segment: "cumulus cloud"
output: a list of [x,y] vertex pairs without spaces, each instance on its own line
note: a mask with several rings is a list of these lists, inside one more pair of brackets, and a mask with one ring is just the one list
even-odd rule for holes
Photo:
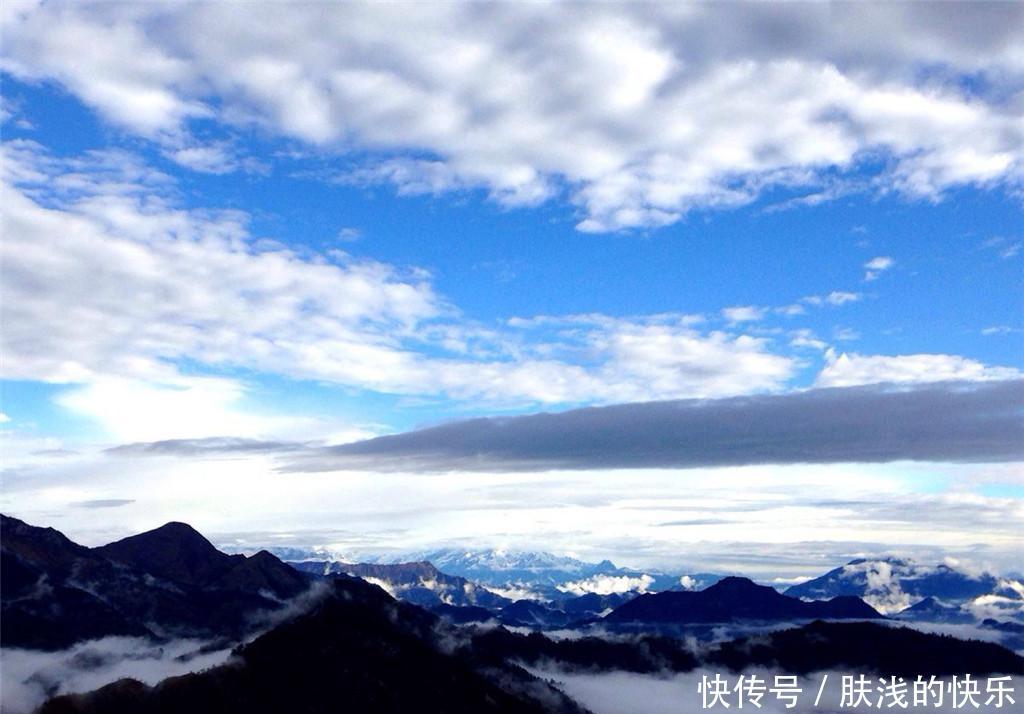
[[[659,226],[676,222],[688,209],[747,203],[768,187],[810,188],[813,196],[843,195],[823,177],[884,165],[872,183],[881,190],[934,198],[956,185],[1019,185],[1023,171],[1018,82],[1023,71],[1021,8],[1012,3],[975,6],[881,5],[702,5],[452,4],[417,8],[371,3],[254,7],[241,14],[232,5],[79,3],[73,6],[25,3],[5,12],[3,68],[19,78],[54,80],[119,127],[174,147],[184,145],[196,120],[264,131],[338,153],[352,149],[369,157],[344,180],[387,181],[406,193],[480,189],[505,205],[530,205],[563,194],[580,210],[579,230],[600,231]],[[205,171],[225,164],[193,150],[181,160]],[[964,76],[984,78],[965,89]]]
[[962,356],[941,354],[881,355],[862,355],[854,353],[837,353],[828,351],[826,364],[818,376],[816,384],[823,387],[839,387],[883,383],[923,383],[961,380],[970,381],[990,381],[1019,379],[1022,373],[1015,368],[989,365]]
[[645,574],[634,576],[623,575],[619,576],[599,574],[583,580],[566,582],[558,586],[559,591],[567,592],[580,596],[590,593],[595,593],[601,595],[606,595],[633,592],[645,592],[655,581],[652,576]]
[[1000,462],[1024,457],[1024,430],[1019,417],[1024,400],[1024,379],[979,384],[951,383],[896,389],[884,386],[820,389],[783,395],[629,404],[505,418],[478,418],[296,455],[288,468],[299,470],[364,469],[377,470],[524,470],[688,467],[772,463],[880,462],[909,460]]
[[864,264],[865,272],[864,280],[869,281],[873,281],[877,279],[881,273],[890,269],[895,264],[895,260],[891,257],[887,256],[878,256],[868,261]]

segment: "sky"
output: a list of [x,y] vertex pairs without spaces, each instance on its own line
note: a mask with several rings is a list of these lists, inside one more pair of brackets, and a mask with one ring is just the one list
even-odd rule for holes
[[490,3],[407,4],[39,3],[16,0],[2,7],[2,275],[2,494],[3,511],[96,544],[172,520],[186,520],[224,545],[328,545],[350,555],[437,546],[536,548],[642,566],[719,568],[794,578],[869,552],[959,558],[1000,570],[1019,562],[1024,548],[1024,396],[1024,6],[1013,3],[814,4]]

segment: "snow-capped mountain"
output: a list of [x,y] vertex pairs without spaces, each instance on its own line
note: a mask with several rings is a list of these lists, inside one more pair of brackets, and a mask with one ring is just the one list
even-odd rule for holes
[[901,613],[908,619],[932,619],[948,621],[963,619],[982,619],[988,617],[1024,617],[1024,585],[1015,580],[998,577],[989,573],[974,573],[954,564],[929,565],[902,558],[881,558],[877,559],[856,559],[819,577],[789,588],[784,592],[788,595],[808,599],[821,599],[844,595],[859,596],[880,612],[890,615]]
[[413,563],[430,563],[442,574],[472,581],[509,600],[535,600],[545,602],[569,599],[592,593],[601,596],[671,590],[701,590],[720,580],[722,575],[710,573],[671,574],[655,569],[640,569],[620,567],[608,560],[590,562],[542,551],[529,551],[498,549],[439,548],[386,554],[358,553],[341,553],[326,547],[299,548],[267,547],[268,551],[293,565],[308,562],[308,566],[297,566],[310,572],[319,571],[324,563],[395,565]]
[[427,607],[442,604],[461,606],[478,606],[492,609],[504,607],[512,602],[465,578],[444,573],[428,562],[415,562],[392,564],[365,563],[355,564],[332,561],[305,560],[301,561],[288,561],[289,565],[301,571],[321,576],[343,574],[361,578],[381,587],[394,597]]
[[466,578],[484,585],[493,591],[511,599],[559,600],[594,593],[600,595],[680,589],[700,589],[716,582],[721,576],[703,573],[681,576],[654,570],[643,570],[619,567],[607,559],[594,563],[541,551],[519,551],[500,549],[472,549],[442,548],[401,555],[401,559],[427,561],[445,573]]

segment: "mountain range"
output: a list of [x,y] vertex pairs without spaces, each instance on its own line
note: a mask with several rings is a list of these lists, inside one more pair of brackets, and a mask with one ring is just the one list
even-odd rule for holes
[[394,597],[428,608],[454,622],[498,622],[505,625],[543,629],[564,627],[601,617],[636,595],[636,591],[608,594],[587,593],[580,596],[562,592],[558,599],[543,602],[532,599],[514,599],[500,595],[483,586],[465,578],[444,573],[428,562],[393,563],[363,563],[351,564],[334,561],[305,560],[288,562],[292,567],[317,578],[340,574],[361,578],[381,587]]
[[804,599],[819,599],[847,596],[860,597],[880,612],[909,619],[950,622],[971,622],[994,616],[1024,619],[1024,584],[1011,578],[1003,578],[987,573],[974,573],[949,564],[927,565],[901,558],[879,558],[875,559],[856,559],[819,577],[788,588],[784,594]]
[[398,713],[414,711],[465,713],[488,712],[515,714],[583,714],[584,710],[551,686],[514,665],[496,661],[480,663],[467,654],[460,656],[445,652],[436,617],[418,607],[395,600],[378,587],[356,578],[331,578],[313,609],[280,625],[237,649],[231,662],[206,671],[170,678],[151,688],[134,680],[120,680],[89,694],[60,696],[45,703],[39,714],[106,713],[161,714],[175,712],[230,714],[301,714],[332,711]]
[[[178,522],[98,548],[78,546],[57,531],[2,517],[2,623],[4,658],[24,648],[55,650],[75,641],[123,634],[159,643],[187,634],[231,642],[234,648],[225,664],[147,685],[129,678],[112,681],[93,692],[55,696],[41,707],[45,714],[215,712],[219,714],[277,712],[312,714],[341,708],[366,712],[541,712],[582,714],[586,711],[550,683],[528,672],[522,665],[580,672],[684,672],[699,668],[775,667],[792,674],[830,667],[898,675],[959,673],[1024,673],[1024,659],[1001,646],[920,632],[893,623],[875,624],[880,615],[857,597],[841,596],[826,602],[805,602],[743,578],[729,577],[700,591],[602,595],[594,593],[553,603],[483,599],[490,607],[432,602],[437,613],[395,598],[372,581],[404,576],[413,590],[424,576],[451,587],[471,585],[421,562],[404,568],[359,567],[364,577],[349,572],[304,574],[265,552],[248,557],[223,554],[192,528]],[[599,623],[632,625],[611,635],[596,627],[563,639],[503,628],[501,617],[533,618],[558,606],[566,617],[605,606],[613,608]],[[662,633],[659,623],[770,622],[777,627],[756,636],[701,645]],[[1015,623],[992,621],[989,630],[1019,638]],[[859,622],[824,622],[813,618],[855,619]],[[784,623],[815,619],[796,628]],[[467,624],[481,619],[498,620],[481,625]],[[3,711],[19,714],[4,702]]]
[[[450,547],[379,556],[365,554],[359,559],[362,564],[397,565],[405,563],[428,562],[441,572],[482,585],[496,593],[513,600],[528,599],[550,602],[591,593],[606,595],[618,593],[703,588],[718,580],[721,575],[706,573],[680,575],[667,573],[656,569],[639,569],[619,567],[609,560],[590,562],[541,551],[523,551],[503,549],[463,549]],[[302,563],[346,563],[327,550],[320,548],[305,549],[276,547],[268,549],[282,559],[302,569],[308,569]]]
[[[444,612],[445,616],[461,621],[497,621],[508,625],[557,628],[599,617],[637,595],[667,591],[700,591],[719,581],[723,576],[709,573],[670,575],[659,571],[622,568],[609,561],[589,562],[544,552],[442,548],[410,554],[433,566],[433,571],[394,561],[395,556],[371,557],[367,563],[349,564],[323,559],[327,551],[289,548],[274,552],[307,559],[288,562],[303,571],[354,572],[358,569],[397,596]],[[842,596],[858,597],[886,616],[917,622],[977,624],[988,618],[1024,622],[1024,584],[1015,579],[970,571],[954,563],[927,565],[903,558],[856,559],[821,576],[788,588],[784,594],[804,600],[825,600]],[[403,569],[422,570],[416,583],[404,574]]]
[[605,621],[615,623],[699,624],[744,621],[790,621],[820,619],[879,619],[883,616],[856,596],[841,596],[825,601],[807,601],[781,594],[773,588],[757,584],[746,578],[730,576],[701,591],[691,592],[670,591],[640,595],[617,608],[605,617]]
[[0,646],[40,649],[58,649],[79,641],[112,635],[141,636],[239,637],[259,626],[262,619],[308,588],[311,580],[263,551],[250,557],[223,554],[191,527],[177,522],[98,548],[87,548],[71,541],[54,529],[35,527],[8,516],[0,516],[0,590],[3,624],[0,630]]

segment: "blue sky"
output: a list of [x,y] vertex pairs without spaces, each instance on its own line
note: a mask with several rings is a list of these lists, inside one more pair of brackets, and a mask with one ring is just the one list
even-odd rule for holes
[[[458,5],[403,13],[384,5],[265,7],[245,18],[229,5],[53,4],[10,3],[3,30],[4,330],[5,508],[94,532],[98,523],[68,505],[123,495],[125,470],[155,471],[111,521],[114,530],[190,513],[221,533],[246,530],[236,516],[205,508],[202,488],[185,505],[161,495],[169,474],[217,469],[199,460],[113,462],[103,450],[123,443],[214,438],[340,443],[462,418],[655,400],[794,393],[807,388],[1017,380],[1024,368],[1022,59],[1017,6],[993,6],[968,20],[923,6],[572,6]],[[937,465],[931,482],[914,463],[910,479],[902,466],[871,466],[865,483],[888,473],[900,494],[970,493],[1003,514],[1019,513],[1021,480],[1016,464]],[[304,518],[273,506],[278,462],[264,454],[247,465],[268,475],[254,531],[295,531]],[[445,514],[409,529],[409,540],[506,539]],[[1011,540],[965,529],[956,547],[988,546],[1004,554]],[[626,492],[650,475],[600,474]],[[868,527],[829,537],[850,544],[867,537]],[[463,485],[481,477],[450,474],[428,478]],[[536,508],[525,490],[516,510]],[[722,539],[713,530],[685,537]],[[900,547],[929,543],[925,533]]]

